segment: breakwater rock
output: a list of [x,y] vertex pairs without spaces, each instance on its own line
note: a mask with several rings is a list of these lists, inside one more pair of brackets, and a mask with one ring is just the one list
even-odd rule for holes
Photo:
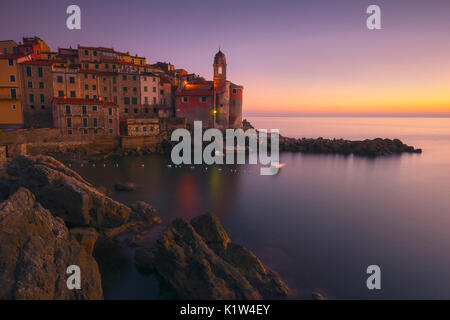
[[322,139],[324,138],[310,139],[304,138],[300,139],[283,137],[280,137],[280,151],[299,152],[305,153],[326,154],[342,154],[347,155],[352,154],[360,156],[367,156],[371,157],[405,153],[421,153],[422,149],[417,149],[412,146],[408,146],[398,139],[383,139],[379,138],[373,139],[368,139],[360,141],[356,141],[341,139]]
[[211,213],[195,218],[189,223],[181,219],[174,220],[158,240],[155,247],[141,247],[136,250],[135,263],[141,269],[155,271],[162,280],[171,287],[179,298],[184,299],[282,299],[288,297],[289,289],[275,272],[270,270],[249,250],[242,246],[232,243],[230,239],[217,217]]

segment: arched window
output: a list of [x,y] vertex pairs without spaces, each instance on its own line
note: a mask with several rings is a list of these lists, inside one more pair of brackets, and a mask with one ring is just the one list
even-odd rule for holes
[[222,71],[222,66],[219,66],[218,69],[218,74],[222,74],[223,70]]

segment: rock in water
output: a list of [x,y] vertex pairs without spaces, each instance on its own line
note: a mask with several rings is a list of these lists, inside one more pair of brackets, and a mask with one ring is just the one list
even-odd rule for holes
[[[83,247],[70,233],[61,218],[55,217],[37,201],[34,195],[28,189],[20,188],[0,205],[0,299],[103,299],[101,279],[97,263],[90,253],[90,248]],[[77,265],[81,268],[82,278],[80,290],[68,290],[66,283],[66,268],[71,265]]]
[[190,224],[178,218],[171,223],[158,241],[155,248],[139,248],[136,252],[135,261],[138,267],[149,270],[155,270],[162,279],[175,291],[179,298],[184,299],[241,299],[286,298],[288,294],[288,288],[275,273],[267,269],[253,253],[244,247],[232,243],[226,232],[217,217],[211,214],[207,214],[193,219]]
[[72,226],[91,226],[98,229],[118,227],[127,221],[131,212],[130,208],[120,203],[113,200],[96,189],[74,171],[66,167],[55,159],[45,156],[22,156],[13,159],[7,169],[7,173],[15,179],[10,181],[11,191],[12,192],[22,186],[28,189],[35,195],[38,202],[47,209],[51,211],[53,215],[59,216]]
[[242,274],[246,277],[249,282],[259,291],[263,298],[268,299],[277,299],[287,297],[289,293],[289,289],[274,271],[268,269],[264,265],[250,250],[240,245],[232,243],[225,230],[216,216],[209,213],[193,219],[191,223],[196,231],[218,255],[234,267]]
[[123,183],[116,183],[114,186],[115,190],[121,192],[130,192],[135,190],[136,186],[131,182],[125,182]]

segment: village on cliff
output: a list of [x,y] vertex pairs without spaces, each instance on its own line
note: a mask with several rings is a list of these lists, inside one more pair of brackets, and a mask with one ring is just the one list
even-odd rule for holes
[[242,127],[242,106],[243,86],[237,85],[227,80],[227,66],[225,54],[218,50],[213,61],[213,80],[209,81],[198,75],[182,69],[175,69],[174,64],[163,62],[149,63],[145,57],[117,51],[111,48],[79,46],[75,48],[59,48],[53,52],[41,38],[36,37],[24,37],[20,43],[13,40],[0,41],[0,130],[23,132],[27,129],[34,129],[34,134],[59,136],[58,141],[88,140],[92,141],[122,137],[154,137],[177,128],[188,128],[196,120],[201,120],[205,128],[217,128],[221,129]]

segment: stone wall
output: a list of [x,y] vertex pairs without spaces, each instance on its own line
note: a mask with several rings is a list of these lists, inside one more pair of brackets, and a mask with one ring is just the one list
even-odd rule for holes
[[160,143],[164,140],[165,135],[159,135],[155,136],[122,136],[121,139],[121,148],[124,149],[138,149],[142,147],[147,147],[156,145]]

